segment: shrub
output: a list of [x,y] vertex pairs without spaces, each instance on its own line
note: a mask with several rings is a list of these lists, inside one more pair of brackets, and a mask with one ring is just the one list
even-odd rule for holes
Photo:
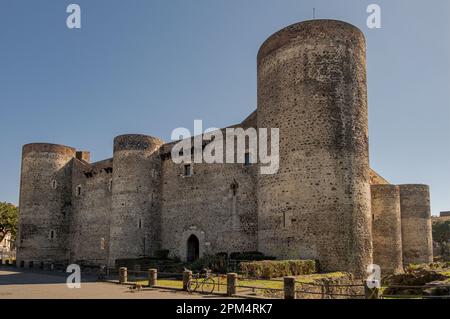
[[279,261],[269,260],[265,260],[263,261],[258,261],[244,262],[240,263],[240,270],[242,274],[249,277],[262,278],[266,279],[270,278],[274,278],[288,276],[306,275],[316,273],[316,266],[315,261],[311,260],[283,260]]
[[188,265],[188,267],[193,271],[200,271],[206,268],[211,269],[213,273],[214,272],[225,273],[227,272],[227,267],[228,263],[226,257],[222,255],[207,255]]
[[226,252],[220,252],[215,255],[219,257],[226,258],[227,260],[228,256],[228,253]]
[[161,259],[164,260],[168,259],[169,254],[169,250],[158,250],[155,252],[155,256],[157,259]]
[[268,260],[274,260],[275,258],[276,257],[266,256],[262,253],[257,251],[253,251],[251,252],[232,252],[230,255],[230,259],[235,260],[255,261]]

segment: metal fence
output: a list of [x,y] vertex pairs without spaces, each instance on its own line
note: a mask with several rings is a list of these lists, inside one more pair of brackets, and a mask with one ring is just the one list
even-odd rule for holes
[[[235,273],[222,274],[218,273],[212,273],[208,276],[210,288],[212,279],[214,288],[207,292],[232,296],[244,296],[262,298],[287,298],[310,299],[421,299],[429,298],[438,299],[450,299],[450,294],[438,296],[431,296],[424,293],[425,289],[447,289],[450,293],[450,284],[414,286],[389,285],[378,288],[369,288],[365,281],[345,283],[331,282],[308,282],[299,280],[294,277],[286,277],[282,279],[270,279],[246,277]],[[117,281],[124,284],[138,284],[143,287],[164,288],[182,290],[188,290],[187,286],[191,280],[195,280],[197,285],[201,286],[206,278],[201,274],[197,274],[187,271],[180,273],[158,272],[152,269],[154,276],[154,286],[150,285],[151,271],[132,270],[108,268],[105,273],[105,279]],[[401,290],[415,291],[420,290],[419,294],[400,294]],[[206,292],[201,287],[196,292]],[[396,293],[385,293],[391,291]]]
[[346,284],[332,283],[323,283],[296,281],[296,292],[297,296],[305,296],[310,295],[313,299],[313,297],[317,296],[317,299],[345,299],[349,298],[354,299],[363,299],[367,298],[366,286],[363,282],[359,283]]
[[236,286],[237,294],[245,296],[245,295],[258,297],[269,298],[284,298],[284,279],[266,279],[253,277],[243,276],[237,276],[238,282]]

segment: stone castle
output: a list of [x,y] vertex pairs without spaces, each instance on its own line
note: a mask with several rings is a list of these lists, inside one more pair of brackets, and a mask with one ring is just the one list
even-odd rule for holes
[[274,175],[259,175],[258,164],[175,164],[171,159],[172,144],[154,137],[139,135],[125,135],[114,138],[114,157],[91,164],[89,153],[62,145],[35,143],[23,146],[20,198],[20,224],[18,238],[17,263],[23,267],[75,263],[113,266],[116,259],[152,256],[159,250],[168,250],[171,256],[190,261],[205,255],[226,252],[259,251],[279,259],[316,259],[323,271],[348,271],[363,277],[368,265],[374,263],[381,265],[382,271],[397,272],[406,264],[433,261],[429,189],[426,185],[392,185],[369,168],[365,37],[359,29],[344,22],[332,20],[312,20],[289,26],[269,37],[261,47],[257,57],[258,77],[258,93],[257,110],[237,126],[244,128],[280,128],[279,171]]

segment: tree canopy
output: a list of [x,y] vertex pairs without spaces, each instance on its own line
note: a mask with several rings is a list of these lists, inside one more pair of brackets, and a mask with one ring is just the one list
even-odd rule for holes
[[450,220],[446,220],[448,221],[438,221],[433,223],[433,240],[438,243],[440,244],[440,251],[441,255],[448,255],[449,253],[450,231]]
[[0,243],[8,233],[11,233],[12,239],[15,240],[17,231],[18,223],[18,207],[12,204],[4,202],[0,202]]

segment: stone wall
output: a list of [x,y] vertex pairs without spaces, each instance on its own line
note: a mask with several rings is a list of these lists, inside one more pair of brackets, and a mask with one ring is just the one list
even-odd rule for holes
[[19,209],[20,209],[17,257],[17,265],[24,261],[24,266],[38,265],[49,262],[60,263],[67,263],[69,248],[69,219],[71,212],[71,161],[75,154],[75,149],[60,145],[35,143],[37,144],[28,144],[23,147],[22,158],[21,183]]
[[403,256],[404,264],[409,264],[428,263],[433,261],[432,233],[430,205],[429,188],[427,185],[400,185],[401,216],[402,228],[402,236]]
[[114,138],[114,152],[111,209],[110,240],[110,248],[109,265],[113,266],[116,258],[134,258],[152,255],[157,250],[161,248],[160,235],[160,193],[161,163],[158,151],[163,142],[159,139],[153,137],[141,135],[124,135]]
[[370,171],[370,184],[373,185],[379,185],[390,184],[387,180],[372,169]]
[[[188,237],[193,234],[199,239],[200,247],[200,255],[222,252],[257,251],[256,186],[255,176],[256,166],[247,167],[242,164],[193,164],[193,176],[183,176],[184,164],[176,165],[169,159],[163,161],[162,172],[162,248],[170,250],[171,255],[186,260],[187,244]],[[237,182],[237,189],[233,191],[232,184]]]
[[371,185],[371,195],[372,201],[371,203],[373,219],[372,224],[373,248],[373,256],[374,264],[380,265],[382,274],[391,273],[403,272],[402,244],[401,229],[400,196],[399,187],[395,185],[384,184],[382,185]]
[[71,234],[70,261],[81,265],[103,265],[107,263],[109,252],[109,238],[110,228],[111,206],[112,166],[113,166],[112,159],[103,161],[98,163],[91,164],[75,159],[73,160],[72,191],[72,198],[73,212],[70,225]]

